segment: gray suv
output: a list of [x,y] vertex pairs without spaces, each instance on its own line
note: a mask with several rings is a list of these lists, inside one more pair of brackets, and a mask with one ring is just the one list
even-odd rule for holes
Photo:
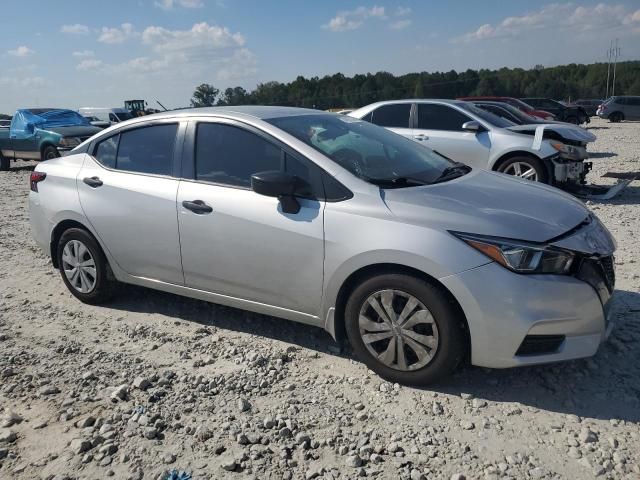
[[601,118],[608,119],[612,122],[616,123],[625,120],[640,120],[640,96],[613,96],[606,100],[597,110],[597,115]]

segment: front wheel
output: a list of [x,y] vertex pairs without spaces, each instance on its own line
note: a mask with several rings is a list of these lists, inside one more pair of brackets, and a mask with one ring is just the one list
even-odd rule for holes
[[60,157],[60,155],[56,147],[51,145],[48,145],[43,149],[42,154],[42,160],[49,160]]
[[0,154],[0,171],[8,171],[10,168],[10,159],[5,157]]
[[403,274],[386,274],[367,279],[355,289],[348,300],[345,310],[346,333],[355,354],[369,368],[388,381],[411,385],[425,385],[436,381],[452,373],[462,359],[464,353],[463,322],[459,314],[441,289],[421,279]]
[[610,122],[614,123],[618,123],[622,121],[623,120],[623,116],[622,114],[618,112],[613,112],[609,117]]
[[539,159],[531,157],[513,157],[501,163],[496,171],[529,180],[544,183],[548,183],[548,176],[544,164]]
[[64,232],[58,244],[57,259],[63,281],[72,294],[84,303],[93,304],[103,303],[112,297],[116,282],[105,256],[97,242],[87,231],[75,227]]

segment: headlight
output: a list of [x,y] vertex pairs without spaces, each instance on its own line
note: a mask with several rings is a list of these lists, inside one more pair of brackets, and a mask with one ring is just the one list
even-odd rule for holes
[[451,233],[472,247],[503,266],[515,272],[531,274],[566,274],[570,271],[575,255],[571,252],[543,245],[535,245],[520,241],[453,232]]
[[81,143],[81,139],[76,137],[64,137],[60,140],[59,145],[65,147],[74,147],[80,144]]

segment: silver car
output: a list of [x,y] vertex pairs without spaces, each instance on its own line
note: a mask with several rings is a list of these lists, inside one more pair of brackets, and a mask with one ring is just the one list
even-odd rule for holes
[[[354,110],[348,115],[388,128],[394,132],[416,141],[446,156],[471,166],[505,173],[529,180],[561,186],[583,182],[590,167],[583,162],[588,156],[585,147],[570,145],[558,140],[551,130],[558,125],[549,124],[545,131],[545,125],[528,126],[516,125],[505,119],[479,108],[470,102],[454,100],[409,99],[379,102]],[[583,141],[590,134],[586,133],[577,140]]]
[[596,113],[600,118],[607,119],[611,122],[616,123],[625,120],[640,120],[640,96],[613,96],[602,103],[598,108]]
[[39,164],[31,176],[30,216],[34,239],[50,256],[70,292],[83,302],[95,304],[109,300],[118,283],[134,284],[322,327],[340,341],[346,336],[356,355],[370,368],[389,381],[423,385],[449,373],[466,357],[475,365],[502,368],[592,356],[606,336],[614,281],[613,262],[614,240],[604,226],[580,202],[554,188],[455,163],[414,142],[372,124],[346,116],[303,109],[257,106],[190,110],[148,116],[115,125],[74,149],[68,156]]

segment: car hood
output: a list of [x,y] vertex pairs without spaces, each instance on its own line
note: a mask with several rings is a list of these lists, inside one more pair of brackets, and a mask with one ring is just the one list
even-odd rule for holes
[[89,137],[93,135],[102,131],[102,129],[94,126],[67,126],[65,127],[51,127],[46,129],[46,130],[54,132],[64,137]]
[[553,122],[553,123],[522,125],[517,125],[512,127],[508,127],[509,130],[520,133],[525,133],[534,134],[536,129],[542,127],[546,130],[554,131],[555,132],[562,137],[569,140],[588,143],[596,141],[596,136],[592,133],[580,127],[562,122]]
[[583,204],[571,196],[555,188],[506,175],[474,169],[471,173],[454,180],[438,184],[419,187],[383,190],[384,199],[391,212],[402,221],[447,230],[538,242],[545,242],[561,235],[581,224],[590,214]]

